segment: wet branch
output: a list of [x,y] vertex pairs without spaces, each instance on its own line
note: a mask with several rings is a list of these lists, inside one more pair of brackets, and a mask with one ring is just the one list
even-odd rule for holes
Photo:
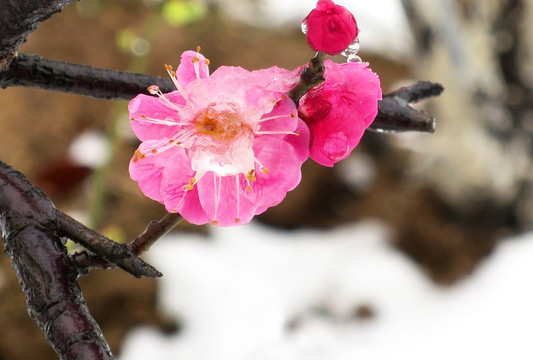
[[58,91],[106,99],[123,100],[128,100],[141,93],[148,94],[147,87],[151,85],[158,85],[163,92],[169,92],[176,89],[170,79],[114,70],[97,68],[89,66],[49,60],[44,59],[40,56],[19,53],[11,63],[8,69],[0,72],[0,88],[19,86]]
[[160,277],[163,275],[150,265],[141,260],[132,249],[124,244],[119,244],[99,234],[91,229],[76,221],[64,213],[58,212],[57,217],[57,225],[58,231],[86,248],[103,259],[114,265],[119,267],[137,277],[145,276],[152,277]]
[[154,221],[150,222],[145,231],[129,244],[128,243],[128,247],[132,249],[138,256],[149,250],[150,247],[169,232],[183,220],[183,218],[180,214],[176,213],[169,213],[159,221]]
[[298,107],[300,99],[313,87],[317,86],[325,80],[324,75],[325,68],[323,64],[326,58],[327,54],[323,52],[318,52],[315,57],[312,58],[308,64],[302,71],[300,75],[300,80],[288,93],[289,96]]
[[378,103],[378,114],[376,118],[369,128],[370,129],[379,132],[398,132],[413,131],[429,133],[435,132],[436,121],[431,115],[426,112],[415,109],[409,105],[441,94],[444,89],[441,84],[429,82],[419,82],[410,86],[401,88],[391,93],[384,95],[382,100]]
[[[154,220],[150,222],[144,232],[126,246],[128,249],[137,255],[140,255],[147,251],[151,246],[169,232],[183,220],[182,215],[175,213],[169,213],[160,220],[156,221]],[[80,270],[80,273],[85,274],[94,269],[110,269],[116,267],[116,263],[107,261],[100,256],[96,254],[85,251],[81,251],[72,256]]]
[[78,273],[75,263],[67,253],[57,229],[57,219],[58,211],[44,193],[29,183],[25,176],[0,161],[0,227],[7,254],[11,260],[27,299],[27,305],[30,315],[34,319],[45,335],[46,339],[63,360],[85,359],[97,360],[114,359],[99,327],[90,314],[77,281]]
[[[128,100],[141,93],[148,94],[147,87],[154,84],[159,86],[162,92],[170,92],[175,90],[171,80],[166,78],[99,68],[43,59],[39,56],[33,55],[19,54],[7,71],[0,72],[0,87],[20,86],[31,87],[78,94],[107,99]],[[414,131],[431,133],[435,131],[435,119],[425,112],[411,108],[410,103],[421,101],[433,96],[438,96],[443,90],[442,85],[430,82],[420,82],[411,86],[399,89],[389,94],[385,94],[383,100],[379,102],[378,114],[370,129],[380,132],[395,132]],[[299,83],[288,93],[294,101],[298,101],[309,89],[323,81],[323,58],[320,54],[311,60],[310,65],[303,71]]]
[[40,23],[49,18],[54,14],[59,12],[73,0],[2,0],[0,3],[0,71],[8,66],[15,54],[17,48],[26,41],[27,37],[38,27]]

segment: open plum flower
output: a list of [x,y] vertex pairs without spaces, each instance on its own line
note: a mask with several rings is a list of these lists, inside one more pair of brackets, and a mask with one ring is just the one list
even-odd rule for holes
[[285,93],[295,83],[297,74],[275,67],[268,69],[250,72],[239,67],[220,67],[209,77],[208,61],[199,52],[187,51],[182,54],[180,64],[175,72],[167,65],[167,69],[177,90],[164,95],[155,85],[148,89],[155,96],[139,95],[129,103],[131,125],[135,134],[142,142],[132,158],[129,168],[131,178],[137,182],[142,192],[148,197],[162,203],[168,212],[178,212],[188,221],[194,224],[210,223],[222,226],[230,226],[249,222],[252,217],[281,202],[289,191],[296,187],[301,178],[301,165],[309,157],[309,132],[307,126],[298,116],[296,106]]
[[366,129],[374,120],[378,112],[378,102],[382,97],[379,77],[367,67],[368,63],[354,62],[338,64],[326,59],[324,63],[325,69],[325,82],[313,88],[300,100],[299,115],[308,125],[311,134],[310,157],[318,163],[325,166],[332,166],[337,162],[347,157],[358,144]]

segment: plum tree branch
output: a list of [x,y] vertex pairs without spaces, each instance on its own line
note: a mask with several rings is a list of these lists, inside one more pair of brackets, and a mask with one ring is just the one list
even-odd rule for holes
[[[12,62],[7,70],[0,72],[0,87],[21,86],[72,93],[106,99],[127,100],[141,93],[148,94],[147,87],[151,85],[157,85],[163,93],[175,90],[172,80],[160,77],[106,69],[95,68],[90,66],[47,60],[35,55],[19,54]],[[393,132],[414,131],[431,133],[435,131],[435,119],[425,112],[411,108],[410,103],[420,101],[432,96],[438,96],[443,90],[442,85],[430,82],[420,82],[411,86],[399,89],[384,96],[378,107],[378,114],[370,129],[380,132]],[[323,58],[318,56],[311,60],[310,65],[303,71],[299,82],[289,93],[296,103],[311,87],[318,85],[323,79]]]
[[[127,245],[128,249],[138,256],[145,252],[156,242],[169,232],[183,220],[183,217],[177,213],[169,213],[160,220],[156,221],[154,220],[150,222],[144,232]],[[116,267],[116,262],[111,262],[107,261],[97,254],[82,251],[73,255],[73,258],[76,262],[82,274],[88,273],[92,269],[110,269]]]
[[17,48],[26,41],[27,37],[45,20],[49,18],[54,14],[59,12],[68,4],[74,0],[2,0],[0,3],[0,70],[7,68],[14,57]]
[[57,219],[58,211],[44,193],[29,183],[23,175],[0,161],[0,227],[7,254],[11,260],[27,299],[28,311],[45,335],[46,339],[63,360],[90,359],[97,360],[114,359],[99,327],[91,315],[83,298],[77,281],[78,275],[77,268],[73,260],[67,253],[57,228]]

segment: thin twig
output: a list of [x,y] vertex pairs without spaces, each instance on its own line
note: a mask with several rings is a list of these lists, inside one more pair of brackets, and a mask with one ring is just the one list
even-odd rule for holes
[[440,95],[444,89],[441,84],[429,82],[419,82],[410,86],[401,88],[391,93],[384,95],[383,99],[378,104],[378,115],[368,129],[379,132],[400,132],[413,131],[429,133],[435,132],[436,126],[436,121],[431,115],[423,111],[417,110],[410,106],[410,102],[417,102],[431,97]]
[[169,213],[158,221],[154,221],[150,222],[145,231],[129,244],[128,243],[128,247],[133,250],[135,254],[140,255],[147,251],[152,245],[164,236],[169,232],[183,220],[183,218],[180,214],[176,213]]
[[160,277],[163,275],[150,265],[141,260],[129,247],[124,244],[117,243],[97,233],[63,213],[59,212],[57,216],[57,224],[58,230],[61,234],[69,237],[74,241],[79,243],[95,254],[119,267],[137,277],[145,276],[152,277]]
[[[141,255],[145,252],[156,242],[169,232],[183,220],[182,216],[176,213],[169,213],[160,220],[156,221],[154,220],[150,222],[144,232],[126,246],[137,255]],[[89,253],[86,251],[81,251],[72,256],[76,262],[81,274],[86,274],[93,269],[110,269],[116,267],[116,264],[105,260],[98,255]]]
[[288,93],[289,96],[298,107],[300,99],[312,88],[320,84],[325,80],[324,75],[325,68],[323,64],[326,58],[326,53],[322,52],[317,52],[317,54],[311,59],[309,63],[302,71],[300,75],[300,80]]

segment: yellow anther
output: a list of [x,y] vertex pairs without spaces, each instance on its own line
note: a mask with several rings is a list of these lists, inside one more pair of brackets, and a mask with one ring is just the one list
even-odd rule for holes
[[263,174],[268,174],[269,170],[268,172],[268,169],[265,167],[261,169],[261,172],[265,173]]
[[159,88],[157,85],[150,85],[147,89],[149,93],[154,95],[158,93],[160,89]]
[[194,185],[196,182],[196,178],[192,177],[194,178],[191,178],[189,183],[186,185],[185,185],[184,189],[187,191],[189,191],[193,189]]
[[235,222],[236,224],[240,223],[240,219],[239,218],[235,218]]
[[198,54],[201,50],[201,47],[199,46],[196,47],[196,51]]
[[251,171],[246,174],[245,173],[245,178],[251,181],[256,181],[257,179],[255,175],[255,170],[251,170]]
[[214,225],[218,225],[220,223],[218,221],[214,220],[210,222],[212,223],[210,224]]
[[158,152],[157,149],[153,149],[151,152],[152,154],[156,154]]
[[210,65],[210,60],[206,58],[204,61],[206,65]]
[[140,159],[141,159],[145,158],[145,154],[144,154],[138,149],[134,151],[133,161],[136,162]]
[[191,58],[191,62],[193,63],[196,63],[200,61],[198,57],[196,56],[195,56]]
[[172,66],[167,64],[164,65],[164,66],[167,71],[172,72],[173,70]]

